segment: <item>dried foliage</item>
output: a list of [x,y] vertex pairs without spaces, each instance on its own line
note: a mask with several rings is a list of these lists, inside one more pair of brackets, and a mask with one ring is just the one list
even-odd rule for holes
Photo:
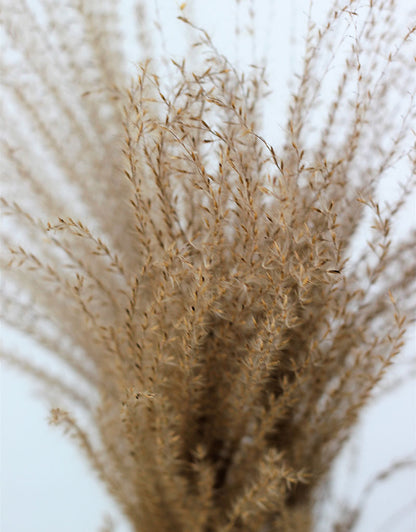
[[[414,119],[414,60],[410,50],[416,27],[404,30],[396,23],[394,1],[350,2],[332,6],[323,25],[309,23],[303,67],[290,103],[284,144],[275,147],[262,136],[261,107],[267,89],[262,68],[253,68],[243,76],[217,51],[207,33],[182,17],[197,43],[194,67],[174,60],[168,83],[162,83],[151,61],[144,62],[131,82],[125,73],[122,44],[117,28],[117,2],[109,0],[57,2],[42,0],[35,14],[27,1],[2,2],[1,37],[10,50],[2,59],[2,138],[5,221],[1,239],[10,252],[3,255],[3,318],[11,327],[32,338],[65,366],[65,372],[52,373],[16,350],[3,357],[43,382],[55,405],[50,418],[76,440],[137,532],[172,531],[207,532],[310,531],[320,486],[374,389],[401,349],[407,324],[414,317],[415,303],[409,296],[415,285],[415,232],[392,238],[392,227],[415,183]],[[404,175],[397,196],[386,205],[377,201],[377,185],[393,166]],[[332,99],[322,101],[321,86],[328,78],[334,89]],[[367,230],[368,243],[359,247],[356,236]],[[347,520],[336,529],[352,530],[354,523]],[[139,37],[146,45],[143,19]],[[139,4],[137,14],[144,17],[144,4]]]

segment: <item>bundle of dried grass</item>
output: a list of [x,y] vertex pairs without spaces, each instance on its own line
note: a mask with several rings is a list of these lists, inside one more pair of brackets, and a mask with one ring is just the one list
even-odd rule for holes
[[[274,147],[261,135],[261,105],[266,89],[261,68],[243,76],[215,48],[208,34],[183,18],[199,42],[196,68],[175,61],[167,88],[147,61],[132,82],[126,81],[121,44],[115,25],[118,3],[110,1],[57,3],[41,0],[35,17],[25,0],[2,6],[2,36],[11,51],[3,57],[3,94],[9,104],[2,109],[5,195],[2,199],[3,212],[9,216],[1,239],[10,252],[4,259],[4,321],[29,336],[64,365],[67,372],[57,375],[13,351],[2,356],[43,382],[55,406],[50,417],[74,437],[137,532],[172,531],[206,532],[311,531],[320,487],[373,390],[402,347],[407,322],[414,316],[415,304],[408,296],[415,284],[415,231],[401,239],[391,238],[391,228],[415,182],[415,156],[411,128],[415,115],[411,43],[416,27],[402,33],[394,18],[395,2],[372,2],[364,7],[353,0],[332,7],[322,27],[308,26],[304,64],[289,109],[284,145]],[[397,199],[383,206],[375,200],[378,183],[399,160],[408,176]],[[330,44],[346,61],[335,70],[336,88],[331,101],[320,102],[320,87],[337,55],[327,51]],[[356,237],[371,217],[369,243],[357,250]],[[341,530],[352,530],[355,520],[348,516]],[[67,374],[76,376],[76,385],[66,382]]]

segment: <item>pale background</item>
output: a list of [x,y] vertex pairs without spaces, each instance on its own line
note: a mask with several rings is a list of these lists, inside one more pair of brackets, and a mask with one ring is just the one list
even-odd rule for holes
[[[35,396],[36,386],[26,378],[6,368],[1,370],[1,532],[88,532],[97,530],[105,523],[104,514],[112,515],[118,532],[126,532],[130,530],[76,448],[60,432],[47,424],[48,410]],[[270,86],[272,91],[265,128],[269,139],[278,142],[281,128],[285,124],[284,112],[288,90],[288,79],[295,69],[303,47],[302,36],[309,4],[307,0],[280,1],[258,0],[254,3],[258,37],[254,50],[244,26],[247,22],[246,11],[251,2],[243,0],[239,12],[241,33],[238,46],[235,38],[236,4],[233,0],[194,0],[189,16],[210,33],[217,47],[242,68],[256,59],[265,54],[268,58]],[[336,467],[334,494],[328,502],[328,521],[321,527],[320,532],[330,531],[329,517],[335,514],[340,503],[357,501],[363,487],[371,477],[394,460],[415,453],[416,419],[416,400],[415,381],[410,379],[396,391],[388,395],[365,412],[352,442],[347,446]],[[416,482],[415,469],[398,473],[374,491],[356,532],[413,532],[416,528]],[[163,53],[179,59],[186,50],[183,25],[176,20],[179,3],[174,0],[148,0],[149,12],[160,18],[164,30],[165,44],[161,43],[157,31],[153,28],[154,38]],[[134,30],[129,13],[130,0],[125,0],[123,15],[127,31],[126,48],[131,58],[132,73],[137,55],[133,41]],[[314,17],[320,19],[330,6],[330,0],[314,0]],[[415,329],[410,334],[404,358],[411,356],[416,350]],[[415,223],[416,204],[413,198],[405,214]],[[3,327],[3,340],[8,342],[8,331]],[[28,0],[30,5],[36,6],[36,0]],[[403,18],[403,24],[406,28],[409,21]]]

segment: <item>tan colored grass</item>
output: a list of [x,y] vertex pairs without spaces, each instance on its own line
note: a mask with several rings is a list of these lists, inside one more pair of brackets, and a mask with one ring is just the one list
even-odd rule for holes
[[[333,5],[323,26],[309,24],[303,68],[290,104],[284,143],[275,147],[261,134],[261,106],[266,90],[262,68],[243,76],[216,50],[208,34],[180,15],[198,41],[196,68],[174,60],[167,90],[147,61],[133,80],[127,82],[115,22],[116,2],[71,2],[62,12],[49,0],[40,1],[47,14],[45,25],[30,16],[30,5],[22,0],[14,6],[2,6],[2,28],[15,64],[4,63],[4,94],[10,103],[1,116],[7,128],[2,144],[6,191],[1,206],[8,219],[2,239],[10,251],[4,258],[4,320],[50,351],[91,391],[83,396],[58,376],[19,355],[5,353],[6,360],[38,378],[55,397],[51,418],[75,439],[137,532],[312,531],[319,489],[373,391],[402,348],[407,324],[414,320],[415,232],[398,239],[392,227],[414,186],[416,160],[411,128],[415,118],[412,46],[415,30],[397,26],[394,1]],[[398,163],[405,177],[402,193],[387,206],[377,199],[377,183]],[[321,88],[336,62],[333,99],[320,102]],[[367,244],[358,250],[357,236],[371,217]],[[352,531],[358,509],[336,526]],[[74,41],[65,21],[75,24]],[[138,35],[142,44],[149,41],[144,30]],[[138,2],[137,13],[144,17],[144,5]],[[340,46],[334,57],[327,48]]]

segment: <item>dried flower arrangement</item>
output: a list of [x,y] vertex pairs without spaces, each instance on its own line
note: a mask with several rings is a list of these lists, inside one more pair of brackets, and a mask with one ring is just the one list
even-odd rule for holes
[[[86,2],[71,0],[63,8],[52,0],[39,0],[40,22],[25,0],[15,4],[2,6],[2,35],[12,52],[3,57],[3,93],[9,104],[1,110],[6,132],[1,144],[7,181],[1,207],[8,218],[1,239],[10,252],[3,259],[3,321],[34,340],[62,363],[66,370],[58,375],[13,351],[3,350],[3,359],[42,381],[53,404],[50,421],[61,425],[76,440],[133,527],[138,532],[312,531],[319,489],[373,391],[401,349],[407,324],[414,319],[415,303],[408,296],[415,283],[415,230],[401,239],[391,238],[392,226],[415,183],[414,118],[414,59],[409,51],[416,27],[401,32],[395,20],[395,1],[372,1],[364,7],[354,0],[332,4],[324,25],[309,24],[303,68],[290,104],[284,143],[276,148],[261,134],[261,107],[267,89],[262,68],[243,76],[215,47],[208,34],[181,16],[198,41],[196,67],[174,60],[169,83],[164,85],[148,60],[130,84],[126,80],[120,39],[116,31],[117,2],[106,0]],[[379,181],[400,163],[407,174],[397,198],[384,206],[376,200]],[[320,102],[320,89],[338,55],[346,61],[336,72],[335,92],[331,101]],[[351,512],[334,530],[353,530],[359,513]],[[371,232],[368,243],[357,250],[356,236],[370,225]],[[69,374],[76,377],[76,386],[66,379]]]

